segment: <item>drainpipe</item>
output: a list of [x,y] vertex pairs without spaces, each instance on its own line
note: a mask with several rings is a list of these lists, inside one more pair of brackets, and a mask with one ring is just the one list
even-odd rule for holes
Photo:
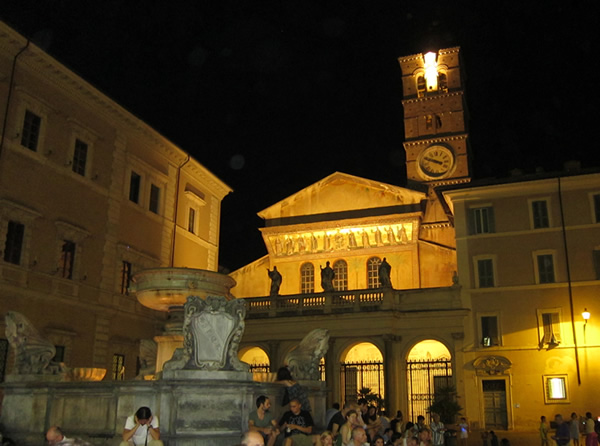
[[26,45],[14,56],[12,66],[7,98],[5,112],[2,129],[2,134],[0,138],[0,159],[2,154],[4,144],[6,129],[7,127],[8,115],[11,99],[14,82],[15,73],[16,69],[16,65],[18,57],[29,47],[30,41],[28,38]]
[[179,190],[181,169],[189,162],[191,158],[188,153],[186,160],[180,165],[178,167],[176,179],[175,200],[174,206],[173,229],[172,241],[171,250],[170,267],[173,267],[174,263],[175,250],[176,240],[176,236],[177,220],[178,212]]
[[574,344],[574,349],[576,365],[578,385],[581,385],[581,377],[578,353],[578,347],[576,333],[573,301],[572,284],[570,270],[570,265],[568,253],[567,239],[562,197],[561,182],[561,178],[558,176],[558,190],[559,204],[561,219],[563,240],[563,244],[565,253],[566,268],[568,285],[568,291],[570,307],[571,321]]

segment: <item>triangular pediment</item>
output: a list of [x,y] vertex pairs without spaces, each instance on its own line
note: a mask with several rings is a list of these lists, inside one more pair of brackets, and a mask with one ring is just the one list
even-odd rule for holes
[[425,193],[339,172],[336,172],[282,200],[258,213],[260,217],[266,220],[273,220],[293,217],[351,211],[378,208],[386,208],[404,205],[418,204],[427,197]]

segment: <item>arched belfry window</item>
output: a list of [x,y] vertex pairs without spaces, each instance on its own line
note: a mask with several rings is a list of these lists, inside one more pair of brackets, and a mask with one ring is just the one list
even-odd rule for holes
[[333,265],[333,269],[335,273],[335,277],[333,281],[333,286],[336,291],[342,291],[348,289],[348,269],[347,264],[345,260],[337,260]]
[[378,270],[382,260],[378,257],[372,257],[367,260],[367,286],[369,289],[376,288],[380,288],[379,276],[379,272]]
[[418,97],[423,97],[425,96],[426,88],[426,83],[425,78],[423,74],[421,74],[417,76],[417,93]]
[[438,89],[440,92],[447,93],[448,91],[448,86],[447,77],[446,73],[440,72],[438,74]]
[[301,293],[303,294],[310,293],[314,293],[314,267],[312,263],[304,263],[301,267],[300,275],[301,279]]

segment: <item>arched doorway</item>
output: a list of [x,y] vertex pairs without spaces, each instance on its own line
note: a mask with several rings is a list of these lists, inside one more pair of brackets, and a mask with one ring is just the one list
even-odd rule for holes
[[429,407],[432,403],[436,389],[447,387],[453,384],[452,377],[451,354],[447,347],[439,341],[428,339],[415,344],[408,354],[407,359],[408,416],[407,420],[415,422],[418,415],[426,415]]
[[249,365],[249,371],[253,373],[257,373],[264,372],[262,373],[270,372],[270,362],[269,358],[267,354],[262,348],[254,346],[255,347],[248,347],[242,350],[240,350],[238,354],[240,361],[245,362]]
[[374,395],[382,400],[385,398],[384,391],[384,378],[383,357],[381,352],[378,347],[371,343],[365,342],[353,345],[343,356],[341,366],[340,386],[341,400],[345,402],[358,400],[364,392],[364,389],[370,389],[370,395]]

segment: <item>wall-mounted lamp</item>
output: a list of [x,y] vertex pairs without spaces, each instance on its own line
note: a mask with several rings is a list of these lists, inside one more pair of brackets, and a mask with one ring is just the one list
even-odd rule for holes
[[584,311],[582,312],[582,316],[584,320],[584,326],[588,324],[587,323],[591,316],[591,313],[586,309],[588,308],[584,308]]

